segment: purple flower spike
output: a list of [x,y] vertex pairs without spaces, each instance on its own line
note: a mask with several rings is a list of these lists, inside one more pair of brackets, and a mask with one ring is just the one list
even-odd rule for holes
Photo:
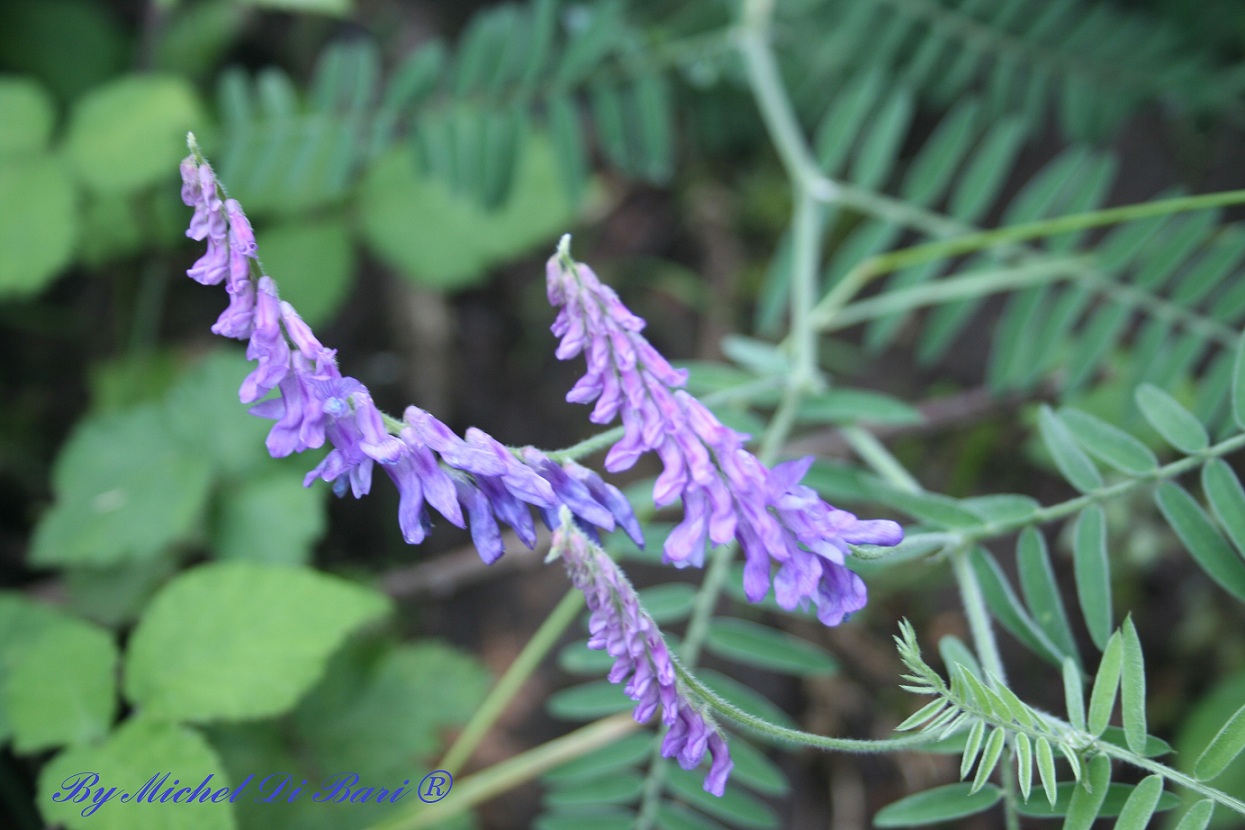
[[[557,354],[562,360],[584,353],[588,371],[568,394],[567,401],[596,404],[589,419],[599,424],[621,419],[625,433],[606,455],[605,467],[613,472],[631,467],[643,453],[655,452],[664,466],[652,493],[659,508],[681,498],[685,515],[664,543],[663,559],[678,566],[702,566],[707,547],[738,539],[745,558],[744,589],[750,601],[761,601],[773,585],[776,599],[784,608],[815,606],[821,622],[834,626],[865,604],[864,583],[843,565],[851,544],[897,545],[903,530],[891,521],[863,521],[826,503],[810,488],[800,483],[812,459],[780,464],[771,471],[744,448],[748,437],[725,426],[702,403],[682,389],[687,373],[673,368],[641,335],[645,322],[625,308],[614,291],[601,283],[591,269],[560,252],[546,266],[549,301],[561,309],[551,329],[561,339]],[[687,741],[700,740],[689,731]]]
[[643,723],[659,710],[668,730],[662,745],[662,756],[676,759],[685,770],[695,768],[708,752],[713,759],[703,789],[721,797],[733,765],[724,736],[705,710],[691,700],[679,683],[671,657],[654,621],[641,607],[634,589],[611,558],[570,519],[568,508],[563,508],[563,518],[553,535],[551,556],[561,556],[573,584],[584,593],[590,611],[590,648],[605,651],[616,660],[607,678],[615,684],[629,679],[623,691],[637,704],[633,717]]
[[240,391],[240,398],[243,403],[254,403],[276,387],[289,371],[290,363],[290,350],[280,324],[280,309],[276,286],[270,278],[265,276],[259,279],[254,325],[247,351],[247,359],[258,361],[258,366],[244,381]]

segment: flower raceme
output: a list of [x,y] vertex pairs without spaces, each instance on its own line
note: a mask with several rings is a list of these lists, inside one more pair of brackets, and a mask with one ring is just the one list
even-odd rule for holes
[[745,556],[744,587],[749,601],[760,602],[773,584],[777,603],[788,610],[813,604],[822,623],[835,626],[866,603],[864,582],[844,565],[852,544],[896,545],[903,538],[900,526],[889,520],[864,521],[825,502],[801,482],[813,459],[789,461],[769,469],[743,447],[748,437],[723,425],[702,403],[681,388],[686,382],[686,371],[674,369],[640,333],[646,324],[623,305],[614,291],[602,283],[588,266],[573,262],[566,251],[564,246],[546,265],[549,303],[561,308],[551,331],[560,338],[556,357],[565,360],[584,353],[588,371],[566,396],[569,403],[596,403],[589,419],[601,425],[621,418],[625,434],[606,455],[605,468],[612,472],[628,469],[646,452],[655,452],[664,466],[652,493],[658,508],[681,498],[685,515],[665,541],[663,559],[680,567],[703,564],[706,547],[738,540]]
[[207,251],[186,273],[205,286],[224,283],[231,302],[212,329],[217,334],[247,342],[246,356],[256,365],[240,386],[239,397],[255,415],[275,421],[265,443],[274,458],[328,445],[332,448],[304,480],[308,487],[318,478],[331,483],[335,494],[367,495],[378,464],[399,490],[399,524],[406,542],[422,543],[430,527],[429,507],[453,525],[469,529],[482,559],[490,564],[503,554],[501,524],[509,525],[530,549],[537,542],[531,508],[536,508],[552,528],[562,505],[587,529],[613,530],[620,526],[639,544],[643,538],[630,506],[623,494],[592,471],[571,462],[561,466],[531,446],[516,453],[474,427],[460,437],[430,414],[414,406],[407,408],[401,422],[387,423],[364,384],[339,372],[335,350],[325,347],[289,303],[280,300],[275,281],[260,271],[254,234],[241,206],[234,199],[223,199],[211,166],[192,155],[181,163],[183,201],[194,210],[187,236],[207,243]]
[[638,703],[633,713],[636,721],[645,722],[659,710],[668,729],[661,748],[663,757],[676,759],[684,769],[694,769],[708,752],[713,760],[703,785],[705,790],[721,797],[733,763],[723,734],[704,709],[694,704],[679,684],[671,656],[652,618],[641,607],[635,590],[610,557],[584,533],[575,521],[562,521],[554,531],[550,557],[561,557],[573,584],[584,593],[590,613],[588,647],[605,651],[616,660],[607,678],[615,684],[628,679],[624,692]]
[[[592,645],[616,658],[609,677],[637,701],[635,718],[643,722],[660,710],[668,728],[661,751],[690,770],[711,754],[705,789],[721,796],[732,765],[723,734],[680,685],[664,641],[623,574],[598,545],[598,531],[621,529],[642,546],[644,535],[624,494],[575,461],[557,462],[535,448],[510,449],[474,427],[459,436],[425,410],[408,406],[400,422],[381,414],[364,384],[339,372],[335,350],[325,347],[260,267],[255,236],[239,202],[224,197],[212,171],[196,152],[181,163],[183,201],[195,210],[186,236],[208,243],[205,252],[186,273],[204,286],[224,283],[230,302],[211,329],[215,334],[247,342],[246,357],[256,364],[239,389],[239,397],[255,415],[274,421],[265,443],[274,458],[329,445],[329,451],[303,482],[328,481],[337,495],[366,496],[378,464],[399,491],[399,525],[407,543],[423,542],[431,525],[429,507],[452,525],[469,529],[480,556],[489,565],[503,554],[501,524],[508,525],[529,549],[537,543],[532,507],[554,532],[552,554],[561,556],[575,585],[585,593],[591,613]],[[864,583],[843,565],[851,543],[896,544],[903,534],[893,521],[864,521],[828,505],[801,481],[811,460],[793,461],[768,469],[743,447],[747,437],[728,428],[683,388],[687,373],[675,369],[639,334],[645,325],[586,266],[574,264],[563,250],[548,265],[549,300],[561,308],[552,330],[562,338],[556,356],[565,360],[585,352],[589,371],[566,397],[570,402],[597,402],[590,419],[603,425],[621,417],[625,434],[605,458],[610,471],[629,469],[645,452],[656,452],[665,467],[653,490],[659,507],[681,498],[685,516],[664,544],[664,558],[678,566],[702,565],[706,545],[739,540],[745,555],[745,589],[752,602],[764,598],[772,581],[779,604],[788,609],[813,603],[822,622],[833,626],[866,603]]]

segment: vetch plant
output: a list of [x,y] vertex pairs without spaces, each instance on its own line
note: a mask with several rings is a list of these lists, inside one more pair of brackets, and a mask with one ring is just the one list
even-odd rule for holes
[[[274,458],[330,444],[332,449],[304,481],[329,481],[337,495],[366,496],[377,464],[392,479],[400,494],[399,523],[407,543],[423,542],[430,525],[426,505],[459,528],[468,524],[481,559],[490,564],[503,555],[498,520],[511,526],[530,549],[536,542],[530,507],[537,507],[554,535],[553,555],[560,555],[593,613],[594,648],[605,648],[617,661],[609,676],[612,683],[631,677],[626,693],[638,702],[635,720],[647,722],[659,705],[668,731],[661,752],[690,770],[710,751],[714,760],[704,788],[721,797],[731,765],[724,735],[677,684],[668,650],[651,617],[641,610],[633,588],[593,540],[618,526],[643,546],[643,534],[623,493],[568,457],[561,465],[533,447],[510,449],[473,427],[461,439],[430,414],[412,405],[401,422],[378,411],[364,385],[339,373],[335,351],[323,346],[289,303],[279,300],[276,282],[262,271],[251,226],[238,202],[227,198],[191,135],[191,154],[181,164],[183,202],[194,210],[187,236],[208,242],[208,249],[187,274],[205,286],[225,282],[231,300],[212,331],[248,342],[247,357],[258,365],[243,382],[238,397],[255,415],[276,421],[265,442]],[[888,521],[864,522],[825,503],[800,481],[813,459],[783,464],[771,471],[742,446],[747,437],[724,426],[703,404],[679,388],[687,381],[639,333],[644,326],[587,267],[571,261],[566,238],[548,266],[549,299],[564,308],[552,328],[562,337],[557,356],[565,360],[586,350],[590,371],[566,397],[573,402],[597,401],[592,420],[606,424],[621,411],[625,434],[606,456],[607,469],[627,469],[646,451],[658,452],[666,468],[655,484],[654,502],[663,507],[681,494],[686,517],[667,539],[664,558],[681,566],[703,564],[707,540],[722,546],[739,538],[747,559],[744,589],[753,603],[768,594],[772,561],[779,565],[774,579],[777,602],[787,610],[812,602],[822,623],[836,625],[866,604],[863,580],[843,567],[850,543],[893,546],[903,538],[898,524]]]
[[[162,70],[68,82],[55,74],[0,77],[0,294],[33,298],[5,370],[47,380],[46,347],[111,359],[74,379],[92,398],[47,475],[8,475],[42,440],[13,439],[0,449],[2,484],[36,481],[16,516],[37,516],[26,567],[0,601],[0,730],[6,781],[36,781],[21,826],[161,828],[168,816],[133,803],[65,799],[72,786],[138,786],[156,771],[229,791],[287,769],[291,793],[334,775],[410,793],[425,770],[455,785],[434,803],[266,806],[246,799],[177,816],[192,828],[458,828],[492,822],[491,799],[535,781],[544,799],[536,830],[820,827],[870,818],[878,828],[975,821],[989,827],[1233,828],[1245,820],[1245,678],[1241,665],[1245,562],[1245,491],[1237,471],[1245,438],[1245,229],[1224,210],[1245,203],[1245,190],[1189,195],[1178,189],[1132,205],[1108,200],[1164,171],[1138,171],[1131,139],[1156,122],[1187,169],[1165,171],[1177,187],[1201,181],[1210,146],[1238,146],[1243,59],[1226,0],[1125,11],[1091,1],[749,0],[669,11],[638,2],[534,0],[474,10],[456,43],[390,38],[368,7],[352,12],[362,36],[295,51],[310,75],[219,68],[203,55],[228,54],[227,17],[266,3],[156,4],[134,64]],[[399,298],[416,283],[420,302],[452,316],[461,289],[535,248],[545,271],[528,266],[494,287],[538,300],[515,304],[524,339],[581,371],[556,392],[598,430],[569,447],[507,446],[428,398],[389,414],[365,353],[320,341],[364,253]],[[428,638],[413,602],[393,631],[393,573],[369,586],[309,564],[326,522],[323,500],[389,488],[398,516],[384,515],[378,555],[411,563],[462,528],[497,593],[524,546],[571,583],[495,681],[475,656]],[[193,139],[179,170],[197,256],[186,275],[226,295],[174,288],[179,304],[225,303],[210,331],[241,346],[187,361],[178,327],[159,325],[182,209],[163,210],[188,128],[201,133],[221,176]],[[560,670],[585,680],[548,694],[549,715],[588,724],[505,757],[478,751],[557,651]],[[677,216],[659,253],[603,223],[571,248],[567,227],[608,213],[632,231],[651,200]],[[83,339],[42,303],[109,299],[124,346],[93,330]],[[36,2],[0,24],[0,64],[27,67],[6,50],[32,32],[63,30]],[[684,307],[712,330],[692,362],[686,339],[669,348],[657,302]],[[13,394],[14,424],[62,424],[61,395]],[[808,751],[924,754],[928,765],[863,765]],[[37,294],[71,261],[76,267],[54,299]],[[213,78],[214,114],[189,77]]]

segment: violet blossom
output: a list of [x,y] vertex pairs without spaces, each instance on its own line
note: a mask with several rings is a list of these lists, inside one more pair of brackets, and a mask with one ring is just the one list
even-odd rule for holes
[[625,433],[606,455],[605,468],[612,472],[628,469],[646,452],[656,452],[664,467],[652,491],[655,505],[662,508],[681,498],[685,516],[665,540],[663,558],[679,567],[702,565],[707,546],[738,540],[745,558],[744,588],[749,601],[760,602],[773,584],[776,602],[788,610],[813,604],[822,623],[835,626],[866,603],[865,583],[844,565],[852,544],[896,545],[903,538],[899,524],[885,520],[864,521],[823,501],[811,488],[800,483],[813,459],[790,461],[769,469],[744,448],[748,437],[723,425],[702,403],[683,389],[687,372],[674,369],[641,334],[646,322],[629,311],[611,288],[603,284],[588,266],[572,262],[563,249],[547,262],[548,301],[561,308],[551,330],[561,339],[556,355],[564,361],[584,352],[588,370],[567,395],[568,402],[596,403],[589,420],[605,425],[620,417]]
[[550,557],[560,556],[574,585],[584,593],[590,613],[588,647],[605,651],[616,660],[607,677],[613,683],[628,682],[623,691],[637,704],[633,714],[637,722],[645,722],[660,709],[662,722],[668,727],[661,749],[663,757],[676,759],[683,769],[694,769],[708,752],[713,760],[703,785],[706,791],[721,797],[733,765],[723,733],[704,709],[692,701],[679,683],[671,655],[654,621],[642,608],[635,590],[615,563],[573,520],[561,521],[554,533]]
[[207,251],[186,273],[206,286],[224,282],[231,301],[212,329],[217,334],[247,341],[246,355],[256,366],[240,386],[239,397],[255,415],[275,421],[265,442],[271,456],[280,457],[329,445],[328,454],[305,476],[305,486],[324,479],[340,497],[349,491],[357,498],[368,494],[378,464],[399,491],[399,525],[408,544],[423,542],[431,525],[430,509],[459,528],[469,527],[482,559],[490,564],[503,554],[500,524],[511,526],[523,544],[533,548],[537,539],[531,509],[537,508],[551,528],[564,505],[588,533],[620,526],[639,543],[643,541],[636,518],[622,493],[573,461],[560,465],[531,447],[513,451],[474,427],[461,438],[425,411],[409,406],[402,422],[387,423],[364,384],[339,372],[335,350],[325,347],[289,303],[280,300],[275,280],[260,271],[254,234],[242,206],[234,199],[223,199],[211,167],[192,156],[181,163],[183,201],[194,210],[187,236],[207,243]]

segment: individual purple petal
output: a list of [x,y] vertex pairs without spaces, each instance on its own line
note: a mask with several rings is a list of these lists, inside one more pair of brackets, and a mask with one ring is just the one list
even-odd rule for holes
[[290,350],[280,325],[279,302],[275,285],[268,276],[259,279],[253,332],[248,345],[247,359],[259,361],[257,367],[244,381],[240,391],[240,398],[243,403],[253,403],[266,395],[283,379],[290,369]]
[[230,224],[230,242],[233,248],[244,255],[252,258],[256,256],[257,246],[250,223],[238,202],[233,199],[227,199],[223,205]]
[[455,478],[454,482],[460,501],[467,511],[470,521],[470,530],[475,546],[485,564],[493,564],[504,552],[500,531],[489,501],[480,490],[459,478]]
[[186,273],[190,278],[204,285],[213,285],[221,283],[228,277],[230,269],[230,257],[231,249],[223,239],[209,238],[206,251]]

